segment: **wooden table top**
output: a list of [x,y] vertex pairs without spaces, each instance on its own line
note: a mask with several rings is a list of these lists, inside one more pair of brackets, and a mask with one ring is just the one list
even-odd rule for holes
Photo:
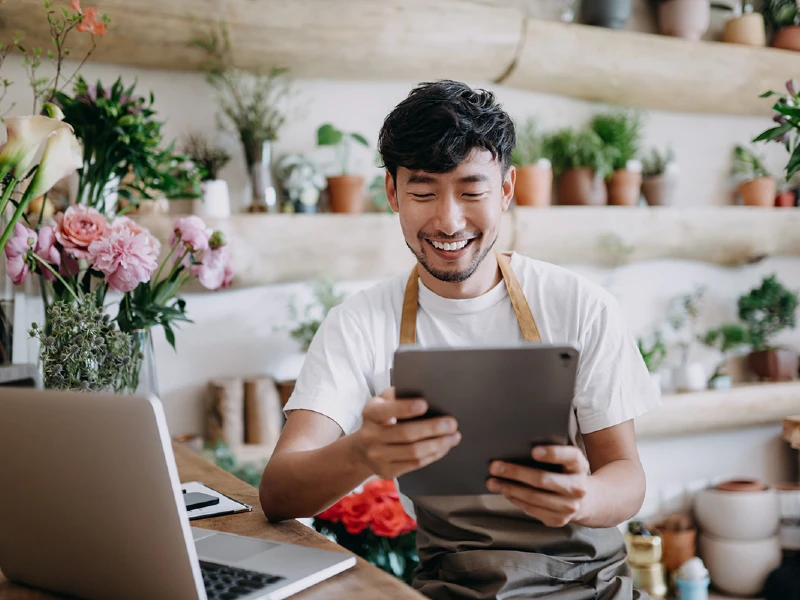
[[[346,551],[310,528],[294,520],[278,524],[269,524],[261,508],[257,490],[200,457],[181,445],[175,444],[174,451],[181,482],[199,481],[218,491],[253,507],[253,512],[192,521],[193,526],[280,542],[293,543],[328,550]],[[399,580],[358,557],[356,566],[291,598],[299,600],[321,600],[342,599],[353,600],[381,598],[387,600],[421,600],[423,596]],[[9,583],[0,572],[0,600],[41,600],[59,597]]]

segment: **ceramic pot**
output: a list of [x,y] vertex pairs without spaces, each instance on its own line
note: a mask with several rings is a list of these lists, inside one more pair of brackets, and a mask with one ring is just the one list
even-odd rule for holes
[[663,378],[662,373],[658,372],[651,372],[650,375],[651,380],[655,388],[660,395],[663,390]]
[[615,171],[607,181],[607,186],[608,204],[616,206],[636,206],[639,202],[641,195],[641,190],[642,178],[641,173],[621,169]]
[[663,553],[662,562],[668,573],[673,573],[679,569],[685,562],[696,555],[696,539],[697,533],[696,529],[692,529],[681,531],[672,531],[659,529],[658,532],[662,539]]
[[658,19],[659,31],[663,34],[682,38],[693,41],[699,41],[707,30],[710,24],[710,3],[706,0],[667,0],[660,3],[658,9]]
[[660,175],[644,178],[642,182],[642,192],[648,205],[653,206],[664,206],[672,204],[677,182],[676,178],[664,174]]
[[800,483],[791,482],[776,485],[775,488],[778,494],[780,511],[780,518],[779,537],[782,549],[785,551],[796,551],[800,550]]
[[797,351],[786,349],[776,349],[763,351],[751,352],[748,356],[748,363],[753,372],[762,380],[771,381],[789,381],[795,379],[798,371],[798,363],[799,357]]
[[793,25],[779,29],[773,38],[772,43],[773,47],[787,50],[800,51],[800,25]]
[[607,196],[606,187],[602,178],[598,177],[594,171],[588,168],[569,169],[559,176],[557,183],[558,202],[562,205],[605,205]]
[[707,376],[703,364],[699,363],[690,363],[673,369],[672,382],[674,389],[678,392],[692,392],[701,391],[707,389]]
[[677,578],[675,580],[679,600],[708,600],[708,588],[711,580],[707,577],[699,580],[685,580]]
[[365,181],[363,177],[352,175],[343,175],[327,178],[329,201],[331,212],[338,213],[363,213],[365,205],[364,185]]
[[787,190],[777,194],[775,198],[775,207],[794,207],[796,200],[795,190]]
[[518,206],[551,206],[553,175],[550,161],[545,159],[534,165],[523,166],[516,169],[515,198]]
[[766,30],[762,13],[754,12],[728,20],[725,25],[722,38],[724,42],[741,44],[755,46],[766,46]]
[[229,192],[226,180],[210,180],[205,181],[201,184],[203,195],[202,199],[195,199],[193,202],[193,213],[203,218],[216,219],[221,219],[229,217],[231,213]]
[[747,206],[764,207],[773,207],[777,186],[776,181],[770,177],[762,177],[757,179],[743,183],[738,186],[738,191],[742,199],[742,203]]
[[593,1],[583,3],[582,14],[582,19],[585,24],[599,26],[614,29],[621,29],[627,22],[630,18],[632,10],[632,0],[591,0]]
[[761,540],[777,535],[780,517],[778,495],[774,489],[753,489],[740,482],[742,491],[735,491],[734,482],[729,482],[729,489],[708,488],[700,491],[696,494],[694,502],[694,514],[700,529],[706,534],[729,540]]
[[777,536],[752,541],[732,540],[722,539],[703,532],[699,537],[698,548],[700,556],[709,572],[712,583],[723,592],[736,596],[753,596],[761,592],[768,575],[781,564],[781,550],[779,540]]

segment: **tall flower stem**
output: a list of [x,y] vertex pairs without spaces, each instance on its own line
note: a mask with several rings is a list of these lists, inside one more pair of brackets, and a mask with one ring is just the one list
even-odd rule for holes
[[55,271],[49,263],[41,258],[34,251],[31,254],[35,260],[41,264],[45,268],[53,274],[71,295],[78,302],[78,297],[74,291],[60,275],[57,271]]

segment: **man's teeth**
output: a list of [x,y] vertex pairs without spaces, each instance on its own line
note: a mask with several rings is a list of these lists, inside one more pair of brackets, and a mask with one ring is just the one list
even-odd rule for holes
[[470,240],[464,240],[456,242],[448,243],[443,243],[431,240],[432,245],[437,249],[450,251],[459,250],[465,247]]

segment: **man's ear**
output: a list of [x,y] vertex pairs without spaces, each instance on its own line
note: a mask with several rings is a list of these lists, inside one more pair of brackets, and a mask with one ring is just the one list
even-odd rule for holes
[[395,213],[399,213],[399,206],[396,187],[394,179],[389,171],[386,169],[385,176],[385,189],[388,201],[392,209]]
[[507,211],[513,198],[516,179],[516,169],[513,165],[509,167],[503,182],[502,191],[502,197],[501,204],[503,212]]

